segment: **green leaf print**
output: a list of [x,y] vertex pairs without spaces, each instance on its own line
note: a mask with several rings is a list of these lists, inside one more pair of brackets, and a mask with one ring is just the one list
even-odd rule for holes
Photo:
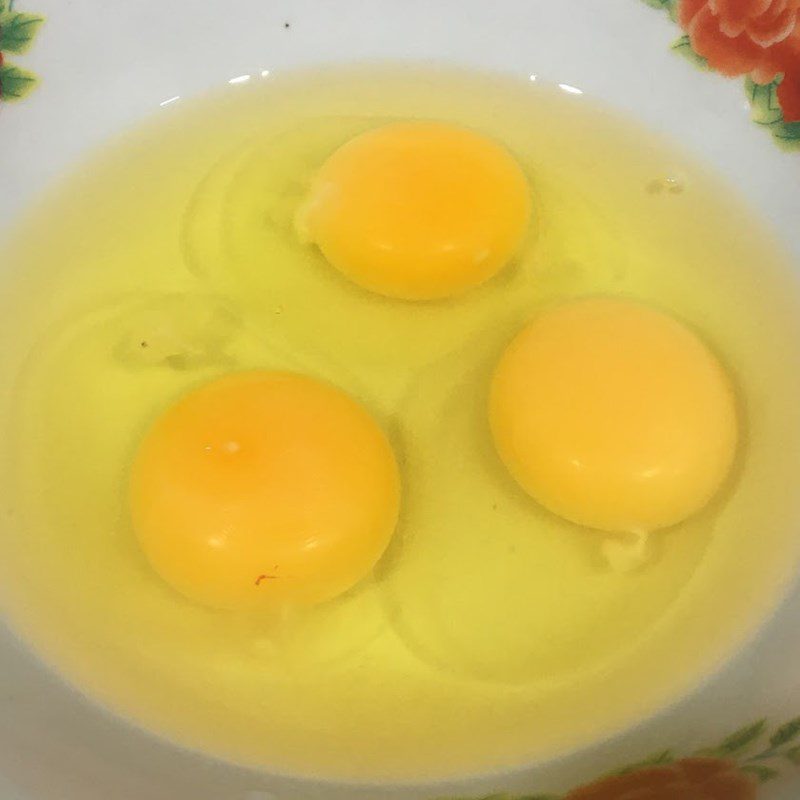
[[796,738],[800,733],[800,716],[782,725],[771,737],[769,741],[772,748],[778,748],[788,743]]
[[776,139],[787,147],[792,148],[800,147],[800,122],[782,122],[774,124],[769,128]]
[[751,104],[751,118],[756,122],[763,125],[770,125],[783,120],[782,111],[777,96],[777,89],[778,81],[774,81],[768,84],[757,84],[748,77],[745,82],[745,88]]
[[743,727],[726,738],[717,749],[717,753],[728,755],[734,754],[743,750],[759,738],[764,732],[767,722],[765,718],[750,725]]
[[671,49],[688,60],[697,67],[703,69],[708,69],[708,64],[706,60],[696,52],[692,46],[689,35],[683,35],[673,42]]
[[0,15],[0,51],[18,54],[24,53],[29,49],[40,26],[45,20],[39,16],[25,13],[4,11]]
[[612,774],[619,775],[623,775],[643,769],[655,766],[665,765],[674,762],[675,758],[671,750],[663,750],[655,753],[642,760],[627,766]]
[[742,767],[742,771],[754,775],[761,784],[779,777],[779,772],[775,769],[761,765],[749,765]]
[[21,99],[31,92],[37,83],[37,79],[34,74],[15,66],[11,64],[0,65],[0,100],[7,101],[17,100]]
[[645,3],[650,6],[659,10],[665,10],[673,21],[677,21],[677,16],[678,0],[644,0]]

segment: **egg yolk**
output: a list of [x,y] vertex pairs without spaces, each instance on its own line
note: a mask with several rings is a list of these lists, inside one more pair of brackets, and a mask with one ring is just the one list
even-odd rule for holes
[[460,127],[428,122],[393,123],[367,132],[349,141],[329,157],[319,172],[297,222],[303,237],[316,243],[331,264],[359,285],[387,296],[414,300],[442,298],[478,285],[499,271],[518,251],[529,223],[531,202],[528,184],[520,167],[506,149],[485,136]]
[[733,387],[717,359],[696,335],[670,316],[636,302],[607,298],[593,298],[567,303],[537,317],[513,340],[498,364],[490,391],[490,423],[498,452],[514,477],[529,494],[554,513],[579,524],[610,531],[647,532],[680,522],[705,506],[728,476],[737,446],[737,414]]
[[130,490],[133,525],[143,551],[158,574],[175,589],[191,599],[215,608],[240,609],[288,604],[310,604],[330,599],[350,588],[369,573],[386,548],[397,522],[400,492],[398,468],[387,437],[363,407],[339,389],[304,376],[280,372],[256,371],[231,375],[207,384],[182,398],[163,414],[144,438],[133,465]]

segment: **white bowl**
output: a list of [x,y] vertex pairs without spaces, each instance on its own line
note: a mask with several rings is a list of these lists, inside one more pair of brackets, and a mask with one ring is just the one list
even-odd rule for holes
[[[699,69],[690,47],[705,48],[712,65],[731,71],[737,51],[768,60],[776,48],[800,39],[800,15],[787,14],[755,44],[754,10],[735,31],[720,15],[724,3],[682,0],[442,0],[433,3],[420,0],[285,0],[281,4],[244,0],[213,4],[187,0],[167,0],[159,4],[40,0],[20,0],[0,18],[0,48],[5,50],[0,107],[0,227],[5,227],[52,180],[106,138],[149,115],[166,114],[174,104],[223,84],[261,80],[292,67],[376,59],[408,59],[483,68],[562,85],[566,92],[584,92],[672,137],[723,175],[747,197],[755,213],[769,222],[800,268],[800,123],[786,124],[775,86],[762,87]],[[800,714],[800,638],[793,620],[800,611],[800,593],[796,590],[756,639],[720,673],[680,703],[625,734],[564,759],[504,774],[434,786],[375,787],[334,785],[274,777],[202,757],[155,738],[102,711],[59,680],[9,634],[0,633],[0,792],[6,800],[205,799],[452,797],[495,794],[559,797],[607,772],[650,758],[667,763],[701,751],[733,760],[729,771],[761,779],[758,798],[796,797],[800,789],[800,723],[786,725]],[[690,41],[669,12],[682,6],[703,15],[688,26]],[[643,766],[637,777],[645,787],[657,778]],[[45,15],[44,25],[14,12]],[[785,62],[800,75],[800,46],[796,62]]]

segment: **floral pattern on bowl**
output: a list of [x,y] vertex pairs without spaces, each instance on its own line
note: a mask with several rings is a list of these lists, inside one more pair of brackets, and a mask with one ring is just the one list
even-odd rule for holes
[[0,102],[17,100],[23,98],[33,90],[38,82],[38,76],[6,60],[6,54],[20,55],[25,53],[31,47],[44,18],[38,15],[16,11],[14,7],[14,0],[0,0]]
[[768,128],[779,144],[787,149],[800,150],[800,0],[645,0],[648,5],[667,11],[686,33],[673,44],[673,49],[687,56],[699,66],[716,71],[728,77],[744,77],[754,121]]
[[717,746],[701,750],[689,756],[676,757],[672,750],[665,750],[590,783],[576,787],[565,794],[494,795],[480,800],[758,800],[760,786],[781,776],[795,765],[800,765],[800,716],[780,726],[764,741],[769,728],[766,718],[749,724],[729,735]]

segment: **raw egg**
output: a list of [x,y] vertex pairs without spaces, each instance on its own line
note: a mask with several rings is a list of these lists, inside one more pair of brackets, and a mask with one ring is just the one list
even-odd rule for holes
[[520,247],[530,220],[531,206],[529,187],[521,168],[508,151],[493,140],[463,127],[430,122],[404,122],[391,124],[363,133],[336,150],[321,167],[297,222],[303,236],[317,244],[328,261],[350,279],[368,289],[392,297],[416,300],[440,298],[457,294],[486,281],[508,263]]
[[134,528],[144,553],[158,574],[175,589],[195,601],[217,608],[236,609],[289,603],[308,604],[327,600],[345,592],[369,573],[386,548],[397,522],[400,492],[398,468],[388,438],[364,408],[341,390],[311,378],[287,372],[253,371],[226,376],[185,395],[158,419],[141,444],[133,466],[130,493]]
[[592,298],[566,303],[538,316],[517,335],[503,355],[493,377],[490,396],[490,423],[498,452],[513,476],[529,494],[551,511],[581,525],[611,531],[646,532],[676,524],[703,508],[718,490],[730,471],[737,445],[737,410],[732,384],[717,358],[693,331],[666,314],[636,302],[610,298]]

